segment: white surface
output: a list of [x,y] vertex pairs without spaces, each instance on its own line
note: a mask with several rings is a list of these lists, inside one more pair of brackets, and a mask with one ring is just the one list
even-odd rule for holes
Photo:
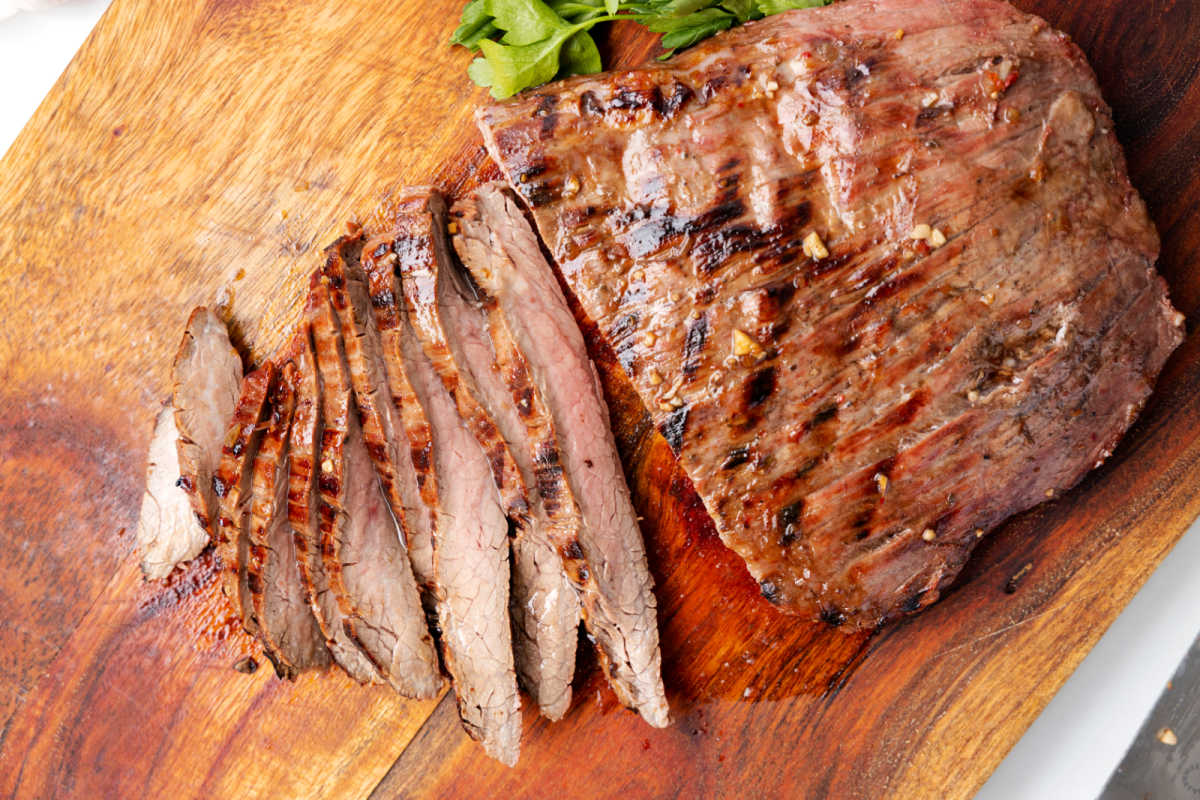
[[34,5],[36,0],[0,0],[0,154],[6,152],[27,120],[56,81],[108,5],[109,0],[78,0],[33,11],[17,11],[19,7]]
[[[1200,524],[1194,525],[982,789],[975,800],[1089,800],[1096,797],[1199,630],[1200,626]],[[106,7],[109,0],[82,0],[43,10],[20,12],[3,20],[6,0],[0,0],[0,152],[5,151],[72,57]]]

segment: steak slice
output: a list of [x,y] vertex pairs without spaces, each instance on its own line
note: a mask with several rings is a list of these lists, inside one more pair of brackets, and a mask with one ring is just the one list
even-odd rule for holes
[[137,529],[137,540],[142,553],[141,568],[147,580],[163,579],[169,575],[176,565],[194,558],[208,544],[208,534],[200,524],[192,507],[190,495],[182,488],[177,444],[179,439],[172,404],[166,403],[157,417],[147,459],[146,489],[143,496]]
[[223,589],[240,616],[244,629],[253,635],[259,633],[248,588],[246,571],[252,488],[253,465],[262,436],[260,425],[267,406],[267,395],[276,374],[275,366],[269,362],[243,378],[241,392],[225,435],[220,461],[212,480],[214,493],[219,499],[216,550],[220,559]]
[[509,765],[515,764],[519,754],[521,727],[520,701],[517,689],[509,613],[510,574],[508,524],[493,476],[492,460],[458,414],[457,407],[426,353],[441,350],[437,339],[427,341],[424,330],[411,323],[419,318],[408,308],[402,326],[400,341],[414,390],[427,413],[433,436],[434,463],[437,470],[440,502],[434,549],[437,601],[444,661],[454,681],[460,717],[469,736],[481,742],[488,754]]
[[361,683],[379,683],[382,679],[371,662],[350,638],[343,623],[345,619],[325,570],[321,537],[321,504],[318,484],[324,428],[322,405],[324,394],[321,378],[311,340],[311,329],[318,317],[328,326],[333,316],[326,287],[318,283],[311,288],[306,303],[304,323],[296,338],[293,357],[297,373],[297,402],[290,439],[288,514],[293,530],[297,558],[304,592],[333,659],[351,677]]
[[199,306],[191,314],[173,364],[173,405],[178,438],[179,483],[187,493],[201,527],[213,536],[219,500],[213,493],[212,479],[221,456],[223,437],[237,402],[242,375],[242,361],[230,342],[226,325],[209,309]]
[[[428,698],[435,696],[441,684],[437,658],[401,534],[372,466],[351,393],[350,377],[337,316],[331,302],[314,314],[312,323],[317,361],[322,380],[323,429],[319,479],[321,549],[325,571],[342,615],[342,628],[394,690],[408,697]],[[316,273],[313,281],[334,283],[326,276]]]
[[1147,397],[1168,354],[1181,342],[1181,323],[1154,268],[1159,244],[1142,202],[1129,183],[1109,112],[1080,50],[1046,23],[995,0],[873,0],[774,16],[718,35],[672,60],[627,72],[584,77],[480,111],[487,148],[526,203],[566,282],[605,337],[704,501],[724,541],[743,557],[766,598],[787,611],[863,628],[930,604],[954,578],[985,531],[1070,486],[1106,458]]
[[559,460],[583,524],[562,530],[577,537],[559,541],[557,545],[581,598],[585,623],[598,645],[601,662],[618,698],[652,725],[663,728],[670,720],[662,682],[655,599],[641,535],[609,424],[607,406],[580,331],[533,233],[512,196],[494,184],[476,192],[474,215],[464,217],[464,247],[473,278],[495,301],[527,362],[530,376],[559,436],[555,453],[547,453],[542,465],[550,469]]
[[408,443],[421,501],[413,507],[406,507],[408,519],[407,532],[410,559],[417,579],[427,593],[432,591],[434,580],[432,538],[437,516],[438,492],[431,431],[426,412],[413,387],[404,357],[404,336],[403,313],[395,273],[397,246],[413,248],[422,246],[421,240],[404,238],[408,235],[399,227],[407,219],[402,200],[393,222],[383,224],[389,231],[371,237],[364,245],[361,262],[367,277],[371,304],[380,337],[380,344],[393,403],[400,413],[401,424]]
[[507,515],[514,518],[528,513],[526,488],[508,445],[500,433],[490,412],[478,401],[482,394],[469,370],[458,368],[463,360],[455,350],[457,341],[447,335],[453,329],[445,324],[438,296],[438,278],[441,265],[451,263],[445,233],[446,205],[440,194],[430,190],[425,202],[432,230],[426,229],[427,242],[421,245],[401,244],[404,254],[397,260],[401,288],[412,323],[419,335],[423,349],[456,405],[459,414],[485,450]]
[[289,361],[282,366],[279,379],[269,394],[268,424],[255,459],[252,482],[253,494],[246,573],[254,614],[265,650],[279,677],[293,679],[301,670],[328,665],[329,654],[302,585],[288,513],[289,469],[288,439],[296,406],[298,376],[295,362]]
[[[378,473],[389,504],[411,550],[414,540],[421,569],[412,568],[423,584],[427,583],[431,568],[432,514],[422,497],[413,461],[413,452],[399,408],[394,400],[380,332],[375,323],[366,276],[359,262],[363,244],[361,233],[341,238],[327,249],[323,272],[329,283],[330,297],[338,316],[352,383],[368,451]],[[409,409],[410,417],[424,418],[424,411]],[[402,373],[396,385],[407,383]]]
[[[513,539],[511,607],[518,674],[546,718],[559,720],[569,707],[580,616],[580,601],[566,574],[556,543],[578,540],[579,512],[563,478],[552,421],[531,378],[530,370],[493,298],[483,296],[481,304],[474,297],[484,294],[477,286],[468,286],[469,278],[447,263],[439,273],[439,303],[457,341],[457,349],[483,395],[478,399],[489,409],[504,440],[508,442],[529,493],[530,513],[516,520],[518,533]],[[452,239],[462,261],[484,269],[492,268],[492,254],[471,200],[458,202],[451,212],[460,235]]]

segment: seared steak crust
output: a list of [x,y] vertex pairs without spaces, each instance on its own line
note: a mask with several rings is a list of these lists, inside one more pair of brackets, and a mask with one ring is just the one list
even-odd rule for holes
[[[545,410],[534,394],[524,359],[502,325],[493,331],[485,306],[478,301],[478,289],[467,285],[468,278],[452,263],[443,263],[438,273],[438,302],[459,370],[470,373],[478,402],[489,410],[500,435],[509,447],[527,490],[529,512],[514,519],[516,534],[512,540],[512,586],[510,607],[519,677],[545,716],[559,720],[569,706],[580,612],[578,598],[567,578],[555,544],[554,524],[577,526],[579,516],[560,513],[552,518],[539,490],[533,457],[557,460],[556,451],[537,452],[531,437],[542,433]],[[484,268],[490,266],[491,254],[464,246],[466,225],[474,223],[468,203],[456,206],[454,226],[465,233],[452,241],[463,259],[477,259]],[[564,507],[555,503],[550,508],[559,511]],[[485,297],[485,303],[494,306],[494,300]]]
[[252,489],[253,464],[262,436],[260,424],[265,412],[267,395],[276,375],[275,366],[269,362],[242,379],[241,393],[229,424],[222,448],[221,459],[212,480],[213,490],[219,502],[216,548],[221,564],[223,589],[237,611],[247,632],[255,635],[258,630],[248,586],[246,570]]
[[178,436],[179,485],[187,492],[199,523],[212,536],[219,501],[213,492],[212,478],[221,456],[222,438],[237,401],[242,374],[242,362],[230,342],[226,326],[213,311],[199,306],[191,314],[173,364],[173,405]]
[[269,395],[268,425],[254,463],[252,504],[247,567],[247,584],[264,649],[280,677],[293,678],[300,670],[327,665],[329,655],[301,584],[293,536],[288,517],[289,467],[288,439],[296,406],[297,370],[293,361],[283,364],[279,378]]
[[[577,503],[581,524],[553,528],[567,573],[580,595],[585,622],[597,644],[600,661],[618,698],[654,726],[665,726],[670,720],[662,683],[655,600],[641,535],[609,424],[607,406],[580,331],[532,231],[511,195],[494,184],[477,191],[474,216],[465,217],[464,252],[475,252],[465,261],[476,283],[493,298],[525,359],[531,384],[536,388],[557,437],[548,430],[541,436],[541,444],[555,440],[557,445],[534,453],[543,500]],[[554,497],[564,475],[572,492]]]
[[[421,494],[413,458],[417,448],[411,445],[395,394],[403,394],[407,379],[401,370],[395,383],[402,391],[394,394],[380,332],[376,326],[366,277],[360,264],[362,235],[344,236],[327,249],[323,273],[328,282],[331,300],[338,316],[352,383],[366,445],[391,508],[411,550],[415,550],[422,569],[413,568],[423,584],[427,582],[431,561],[432,514]],[[410,420],[423,419],[424,413],[419,407],[407,409]],[[418,422],[414,425],[419,441],[422,433]],[[393,359],[392,368],[399,366]]]
[[525,486],[507,443],[500,434],[490,412],[478,401],[481,394],[469,370],[459,370],[459,355],[454,350],[455,340],[447,335],[449,329],[438,300],[438,276],[443,264],[451,264],[445,230],[446,210],[444,201],[438,193],[428,195],[427,205],[432,223],[427,231],[428,251],[405,246],[405,253],[398,261],[401,288],[412,323],[419,334],[423,349],[456,404],[459,414],[486,451],[507,515],[515,518],[527,513],[528,505]]
[[[327,288],[317,280],[312,286],[306,302],[304,326],[295,351],[298,378],[297,407],[290,441],[292,454],[289,473],[289,519],[293,526],[297,556],[303,584],[311,607],[334,660],[353,678],[362,683],[381,683],[380,673],[348,634],[344,625],[345,617],[327,572],[322,533],[321,477],[325,436],[326,394],[310,336],[319,324],[324,332],[325,359],[340,363],[336,337],[336,320],[329,304]],[[337,440],[337,430],[344,430],[349,412],[348,393],[342,393],[332,405],[335,428],[332,437]],[[328,351],[332,339],[333,353]]]
[[[320,498],[319,516],[322,562],[342,617],[341,630],[369,660],[377,672],[400,693],[411,697],[434,697],[440,684],[436,654],[426,623],[412,571],[399,531],[372,468],[352,396],[350,376],[337,317],[332,302],[312,316],[316,356],[322,380],[322,405],[324,425],[317,487]],[[332,283],[327,275],[315,273],[314,284]]]
[[403,308],[395,273],[395,266],[399,252],[414,258],[432,246],[429,238],[407,228],[406,223],[425,202],[426,195],[415,189],[412,198],[405,197],[397,201],[394,215],[390,215],[378,224],[385,231],[373,235],[364,244],[360,262],[367,278],[371,306],[380,336],[380,343],[393,402],[400,414],[401,423],[409,445],[412,465],[415,471],[421,503],[406,509],[408,516],[407,534],[410,557],[416,577],[426,590],[431,590],[433,582],[432,538],[438,503],[438,492],[431,431],[426,412],[413,387],[404,358]]
[[489,152],[530,207],[542,236],[587,315],[598,324],[703,499],[724,541],[745,558],[765,597],[783,610],[865,627],[932,603],[957,574],[980,536],[1001,521],[1069,487],[1106,458],[1147,397],[1166,357],[1181,340],[1180,322],[1153,267],[1159,242],[1127,174],[1108,110],[1079,48],[1042,21],[995,0],[868,0],[778,15],[717,36],[669,62],[621,73],[579,78],[481,110],[479,118]]
[[423,331],[408,323],[415,318],[409,309],[402,341],[411,379],[431,423],[440,498],[440,508],[434,554],[438,612],[445,665],[453,678],[460,717],[468,734],[482,743],[488,754],[512,766],[518,758],[521,729],[520,702],[517,689],[509,615],[509,582],[510,578],[508,525],[493,477],[492,463],[477,439],[471,434],[423,347]]

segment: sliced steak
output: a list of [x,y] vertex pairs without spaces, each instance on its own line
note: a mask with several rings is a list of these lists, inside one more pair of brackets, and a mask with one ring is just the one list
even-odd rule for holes
[[368,287],[393,403],[400,413],[401,422],[408,444],[422,502],[406,510],[409,553],[415,575],[426,591],[431,590],[434,582],[432,537],[437,515],[438,493],[431,432],[426,412],[411,383],[403,352],[403,310],[395,274],[398,247],[418,248],[422,246],[421,240],[409,236],[400,227],[408,217],[404,210],[406,203],[402,200],[398,206],[394,222],[389,219],[381,224],[387,231],[371,237],[364,245],[361,263],[368,280]]
[[[438,663],[401,533],[384,496],[367,451],[357,409],[352,399],[350,376],[338,320],[331,303],[313,315],[312,326],[318,365],[322,380],[323,429],[319,478],[321,547],[325,571],[342,615],[343,632],[361,649],[384,679],[404,696],[426,698],[435,696],[441,684]],[[318,275],[313,280],[328,281],[328,276]]]
[[[450,328],[461,368],[469,369],[481,394],[479,401],[490,410],[501,435],[509,445],[529,494],[530,514],[517,519],[517,534],[513,539],[511,608],[518,674],[546,717],[555,721],[563,716],[570,702],[580,610],[579,598],[567,577],[556,543],[578,540],[579,512],[562,475],[553,423],[532,380],[530,370],[493,298],[483,295],[456,266],[444,265],[439,274],[439,305]],[[452,240],[463,261],[485,270],[493,267],[486,237],[471,201],[462,201],[453,210],[454,226],[463,233]]]
[[558,434],[556,449],[545,454],[542,477],[559,461],[580,513],[582,525],[562,529],[578,538],[559,539],[558,547],[581,598],[585,622],[597,645],[609,680],[622,703],[638,711],[649,724],[662,727],[670,721],[662,683],[655,600],[641,535],[609,424],[607,406],[580,331],[532,231],[510,194],[493,184],[476,193],[474,213],[464,217],[464,250],[473,279],[495,299],[520,351],[524,353],[531,378]]
[[998,0],[875,0],[774,16],[718,35],[670,61],[627,72],[577,78],[482,110],[479,118],[488,150],[531,209],[543,238],[586,315],[598,325],[706,504],[724,541],[744,558],[766,597],[783,609],[858,628],[927,606],[954,579],[984,531],[1067,488],[1106,458],[1149,394],[1163,362],[1181,339],[1181,322],[1154,267],[1159,241],[1127,174],[1108,109],[1081,52],[1064,34]]
[[[366,276],[359,264],[363,238],[359,234],[341,238],[327,249],[323,272],[328,281],[331,300],[338,316],[356,402],[368,451],[378,473],[390,506],[421,569],[413,568],[423,584],[427,583],[431,568],[432,513],[421,493],[413,460],[413,452],[399,405],[395,402],[380,332],[376,325]],[[409,418],[424,419],[424,410],[409,408]],[[402,386],[408,382],[401,371],[395,384]]]
[[142,555],[141,566],[144,575],[148,580],[164,579],[177,565],[197,556],[209,542],[208,534],[200,524],[192,507],[189,494],[182,488],[177,444],[179,439],[172,404],[166,403],[157,417],[147,459],[146,488],[142,502],[137,529],[137,539]]
[[242,374],[242,362],[230,341],[226,325],[209,309],[199,306],[191,314],[173,364],[173,405],[178,438],[179,483],[188,494],[200,525],[212,536],[219,502],[212,489],[212,477],[220,460],[223,437],[237,401]]
[[276,374],[275,366],[269,362],[243,378],[241,391],[225,436],[220,461],[212,480],[214,493],[219,498],[216,549],[220,559],[223,589],[237,611],[247,632],[257,635],[258,629],[248,588],[246,571],[252,488],[253,465],[262,436],[261,424],[267,405],[267,395]]
[[401,288],[412,323],[419,334],[423,348],[457,407],[459,414],[485,449],[507,514],[514,518],[528,512],[526,488],[508,445],[500,434],[490,412],[477,400],[482,394],[469,370],[459,370],[461,356],[454,350],[458,342],[446,335],[452,330],[443,319],[443,310],[439,305],[438,278],[441,265],[452,263],[445,230],[446,208],[441,195],[431,191],[426,198],[427,213],[433,222],[425,231],[426,241],[418,245],[400,244],[404,255],[397,260]]
[[298,376],[295,364],[290,361],[283,365],[279,378],[269,395],[268,423],[255,461],[252,482],[253,495],[246,574],[254,614],[265,650],[280,678],[294,678],[299,671],[328,664],[329,654],[302,585],[288,513],[289,474],[288,441],[296,405]]
[[509,612],[510,569],[508,523],[494,480],[491,459],[458,414],[458,409],[426,353],[442,349],[438,338],[426,339],[424,330],[408,323],[419,318],[410,310],[402,322],[401,343],[412,386],[427,413],[432,432],[440,502],[434,554],[438,609],[444,660],[454,682],[460,716],[469,735],[481,742],[490,755],[511,766],[518,759],[521,729],[520,702],[517,690]]
[[318,485],[324,427],[322,406],[324,391],[311,340],[311,328],[318,317],[327,325],[333,316],[326,287],[318,283],[311,288],[306,304],[304,324],[296,339],[293,356],[297,374],[297,402],[290,439],[288,514],[292,528],[303,589],[330,652],[336,662],[350,676],[361,683],[379,683],[382,679],[372,663],[350,638],[344,626],[345,617],[325,571],[320,526],[321,503]]

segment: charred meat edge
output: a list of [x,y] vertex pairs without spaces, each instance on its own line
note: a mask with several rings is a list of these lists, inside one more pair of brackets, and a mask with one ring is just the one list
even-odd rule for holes
[[367,276],[371,305],[380,335],[380,343],[393,402],[399,411],[422,501],[408,509],[407,542],[414,573],[427,596],[432,594],[434,577],[433,568],[433,535],[438,503],[438,491],[431,430],[425,409],[414,391],[403,356],[402,337],[403,310],[395,274],[396,254],[393,244],[404,234],[389,227],[389,232],[372,236],[365,244],[362,255],[362,266]]
[[469,736],[481,742],[488,753],[504,763],[514,765],[519,754],[521,724],[508,605],[510,574],[508,525],[487,454],[467,428],[427,354],[438,347],[423,336],[410,306],[401,327],[401,343],[412,383],[431,423],[440,502],[434,549],[438,612],[445,664],[454,681],[460,717]]
[[659,728],[669,724],[669,713],[662,682],[655,599],[640,532],[609,423],[607,406],[580,331],[533,232],[512,196],[495,183],[478,190],[474,200],[485,229],[491,233],[491,250],[505,259],[504,265],[485,270],[471,263],[473,279],[496,300],[527,359],[534,382],[557,428],[562,468],[582,516],[578,539],[557,542],[568,573],[580,594],[585,624],[597,643],[601,662],[621,703],[638,711],[647,722]]
[[[511,610],[519,676],[545,717],[559,720],[569,707],[580,616],[579,598],[567,576],[555,542],[576,539],[580,522],[578,510],[563,479],[553,425],[530,376],[529,368],[493,298],[488,297],[455,267],[445,268],[439,278],[442,308],[460,340],[457,348],[464,356],[484,396],[479,399],[490,409],[503,437],[508,442],[529,492],[530,514],[519,521],[513,543]],[[451,215],[460,234],[452,239],[461,260],[490,269],[492,256],[486,231],[476,230],[480,225],[468,200],[455,205]]]
[[254,463],[253,494],[247,568],[247,583],[265,652],[280,678],[292,679],[302,670],[327,665],[329,654],[302,587],[288,512],[289,464],[288,440],[295,413],[298,378],[295,362],[289,361],[282,366],[279,379],[269,395],[268,425]]
[[179,485],[187,492],[199,523],[209,536],[215,536],[215,524],[219,502],[213,491],[212,479],[220,460],[224,432],[238,400],[242,376],[242,361],[231,344],[225,323],[208,308],[201,306],[192,311],[173,363],[173,381],[172,402],[178,434]]
[[409,316],[421,336],[424,350],[456,405],[460,415],[485,450],[508,517],[517,518],[528,513],[526,488],[507,444],[499,432],[489,410],[479,402],[480,392],[469,370],[460,370],[452,339],[448,335],[449,327],[445,325],[438,299],[438,277],[443,264],[451,265],[451,258],[445,236],[446,205],[440,194],[432,193],[428,199],[429,212],[434,220],[432,250],[428,257],[406,257],[399,260],[400,281]]
[[320,527],[320,510],[319,481],[322,442],[324,438],[323,386],[312,340],[312,327],[317,316],[331,315],[326,287],[318,283],[311,287],[306,303],[304,327],[297,337],[294,360],[298,375],[297,402],[290,442],[291,456],[289,470],[289,520],[293,528],[296,551],[304,590],[327,647],[337,664],[351,677],[361,683],[380,683],[382,678],[371,662],[344,631],[344,618],[325,570]]
[[[319,525],[324,567],[343,617],[343,630],[381,675],[397,692],[410,697],[434,697],[440,685],[437,660],[402,537],[367,459],[359,417],[353,399],[343,340],[332,301],[312,318],[318,365],[322,377],[324,421],[318,486],[321,501]],[[359,575],[370,568],[381,573],[362,583]],[[328,274],[322,274],[314,280],[331,284]],[[341,242],[333,244],[329,250],[342,248]]]
[[262,436],[260,425],[267,406],[266,399],[276,375],[275,365],[269,362],[244,378],[239,399],[225,437],[220,464],[212,480],[214,492],[219,499],[219,515],[216,546],[221,565],[223,590],[235,607],[247,632],[257,634],[258,628],[248,588],[246,568],[252,485],[253,464]]

